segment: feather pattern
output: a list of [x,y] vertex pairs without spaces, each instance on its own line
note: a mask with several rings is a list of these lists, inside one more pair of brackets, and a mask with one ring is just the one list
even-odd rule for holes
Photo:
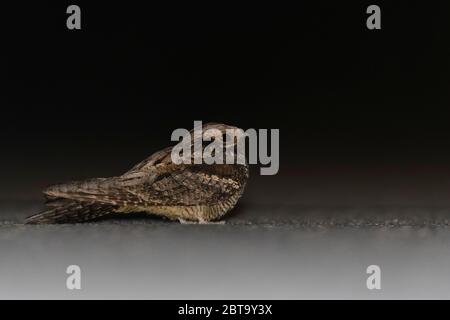
[[[43,191],[47,201],[48,209],[26,219],[26,223],[70,223],[86,221],[116,213],[143,212],[163,216],[175,220],[205,222],[219,219],[227,212],[234,207],[244,190],[249,174],[248,165],[232,164],[174,164],[171,160],[171,147],[157,152],[122,175],[109,178],[99,178],[54,185]],[[219,128],[223,130],[234,127],[218,124],[205,125],[204,130],[208,128]]]

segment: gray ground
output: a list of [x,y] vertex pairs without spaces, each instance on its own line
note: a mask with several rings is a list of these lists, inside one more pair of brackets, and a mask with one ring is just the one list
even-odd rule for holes
[[[394,206],[390,205],[367,207],[330,206],[324,207],[289,204],[277,206],[252,204],[244,201],[231,215],[225,225],[182,225],[152,218],[116,219],[87,224],[31,226],[21,224],[24,217],[41,209],[37,202],[19,202],[1,205],[0,238],[0,298],[77,298],[225,299],[370,298],[450,298],[450,209],[443,207]],[[72,264],[80,265],[82,272],[82,288],[79,292],[66,290],[66,267]],[[382,274],[382,290],[369,291],[366,287],[366,267],[373,264],[380,265]]]

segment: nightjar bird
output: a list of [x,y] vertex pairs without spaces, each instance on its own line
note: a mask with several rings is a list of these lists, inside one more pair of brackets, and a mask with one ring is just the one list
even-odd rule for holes
[[[122,175],[108,178],[99,178],[54,185],[47,188],[43,192],[47,200],[47,210],[29,217],[24,222],[31,224],[76,223],[113,215],[141,212],[164,217],[182,222],[207,223],[220,219],[235,206],[238,200],[242,195],[249,176],[249,169],[246,161],[230,164],[208,164],[204,163],[176,164],[171,158],[172,146],[157,152]],[[231,130],[238,130],[238,128],[222,124],[209,123],[203,125],[202,130],[215,129],[225,136]],[[236,151],[238,136],[231,139],[224,139],[223,147],[224,152],[233,152],[237,159],[238,155]],[[194,139],[199,139],[192,129],[190,133],[191,150],[194,150]],[[204,142],[200,144],[202,152],[207,146]]]

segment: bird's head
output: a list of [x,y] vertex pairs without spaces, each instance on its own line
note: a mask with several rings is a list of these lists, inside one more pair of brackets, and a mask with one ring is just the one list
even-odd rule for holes
[[195,159],[202,159],[202,163],[208,163],[207,157],[217,159],[217,152],[222,153],[223,157],[223,163],[228,163],[226,159],[233,159],[232,164],[245,164],[245,135],[243,130],[237,127],[219,123],[207,123],[203,125],[195,128],[189,132],[190,138],[191,160],[195,163]]

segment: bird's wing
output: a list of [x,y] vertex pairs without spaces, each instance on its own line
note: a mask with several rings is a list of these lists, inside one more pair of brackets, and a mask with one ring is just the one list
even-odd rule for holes
[[161,164],[168,164],[172,163],[171,157],[171,153],[172,147],[168,147],[166,148],[154,153],[150,156],[141,162],[134,166],[131,170],[126,173],[125,174],[125,175],[130,173],[137,172],[145,172],[153,169],[156,165]]
[[48,201],[47,205],[52,206],[55,204],[57,205],[60,200],[71,200],[83,202],[92,202],[117,206],[132,205],[138,205],[142,204],[142,199],[131,191],[121,185],[121,184],[117,177],[111,178],[103,178],[72,182],[63,184],[59,184],[51,186],[44,191],[44,193],[49,201]]
[[214,203],[229,196],[229,194],[235,192],[240,186],[231,177],[229,173],[233,171],[225,165],[186,165],[166,164],[160,163],[152,167],[144,166],[130,171],[121,176],[105,179],[95,179],[52,186],[43,192],[53,201],[60,199],[67,199],[84,202],[91,202],[124,207],[142,207],[152,205],[200,205]]
[[165,167],[164,170],[159,169],[158,174],[142,184],[135,185],[131,190],[135,193],[142,196],[149,204],[158,205],[196,205],[211,204],[229,196],[229,194],[236,191],[240,186],[231,177],[224,175],[222,166],[198,165],[170,165]]

